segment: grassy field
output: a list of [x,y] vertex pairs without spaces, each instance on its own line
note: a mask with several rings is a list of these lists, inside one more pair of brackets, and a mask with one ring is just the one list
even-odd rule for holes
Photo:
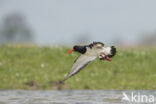
[[66,53],[70,48],[63,47],[57,48],[59,47],[49,47],[27,46],[0,46],[0,89],[106,89],[116,89],[120,90],[131,89],[156,89],[156,49],[151,48],[145,49],[118,49],[118,54],[114,57],[112,62],[103,61],[99,61],[97,58],[94,62],[92,62],[83,70],[78,74],[66,81],[65,84],[57,84],[57,81],[63,79],[69,71],[73,62],[79,54],[77,53],[73,53],[67,56]]

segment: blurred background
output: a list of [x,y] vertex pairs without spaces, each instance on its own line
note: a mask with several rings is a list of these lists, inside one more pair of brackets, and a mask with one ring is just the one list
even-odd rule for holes
[[88,43],[94,41],[101,41],[107,44],[114,44],[124,46],[132,46],[141,45],[156,46],[156,14],[155,12],[156,8],[155,3],[156,5],[156,0],[128,0],[130,1],[122,0],[62,0],[0,0],[0,44],[6,44],[27,43],[41,45],[57,45],[55,44],[64,45],[69,45],[77,43]]
[[[0,0],[0,89],[54,89],[106,89],[104,90],[112,89],[124,90],[127,89],[147,89],[149,90],[156,89],[156,48],[156,0]],[[73,53],[66,56],[66,52],[70,50],[73,45],[80,44],[88,44],[94,41],[101,41],[107,46],[114,45],[117,49],[117,54],[112,60],[112,62],[100,61],[98,59],[91,63],[79,74],[72,77],[63,85],[58,84],[59,81],[65,78],[71,67],[74,61],[78,57],[79,53]]]

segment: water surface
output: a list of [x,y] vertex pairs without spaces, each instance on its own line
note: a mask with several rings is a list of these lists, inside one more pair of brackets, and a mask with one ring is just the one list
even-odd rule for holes
[[[0,91],[0,104],[134,104],[136,103],[132,103],[126,102],[122,100],[123,96],[122,92],[123,93],[124,92],[130,95],[130,94],[132,91],[106,91],[98,90],[99,91],[93,90],[63,90],[59,91],[51,90],[38,90],[34,91],[20,90],[3,90],[5,91]],[[156,94],[154,91],[138,91],[133,91],[134,92],[137,94],[142,94],[148,95],[151,94],[155,96]],[[144,102],[143,104],[145,104]]]

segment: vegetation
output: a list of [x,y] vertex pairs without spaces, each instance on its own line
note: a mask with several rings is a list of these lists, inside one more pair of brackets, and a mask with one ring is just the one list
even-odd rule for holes
[[76,75],[69,79],[63,84],[59,84],[58,81],[64,78],[69,71],[74,61],[79,54],[75,53],[68,55],[65,53],[70,49],[66,47],[49,47],[27,46],[8,46],[0,46],[0,89],[106,89],[115,89],[119,90],[136,89],[156,89],[156,49],[151,48],[141,49],[118,49],[117,55],[113,58],[112,62],[102,61],[97,59],[89,64],[86,68]]

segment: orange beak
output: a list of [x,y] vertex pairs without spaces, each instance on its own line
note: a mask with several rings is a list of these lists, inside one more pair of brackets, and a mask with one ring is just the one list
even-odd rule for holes
[[71,50],[66,53],[66,54],[70,54],[72,52],[76,50],[72,49]]

